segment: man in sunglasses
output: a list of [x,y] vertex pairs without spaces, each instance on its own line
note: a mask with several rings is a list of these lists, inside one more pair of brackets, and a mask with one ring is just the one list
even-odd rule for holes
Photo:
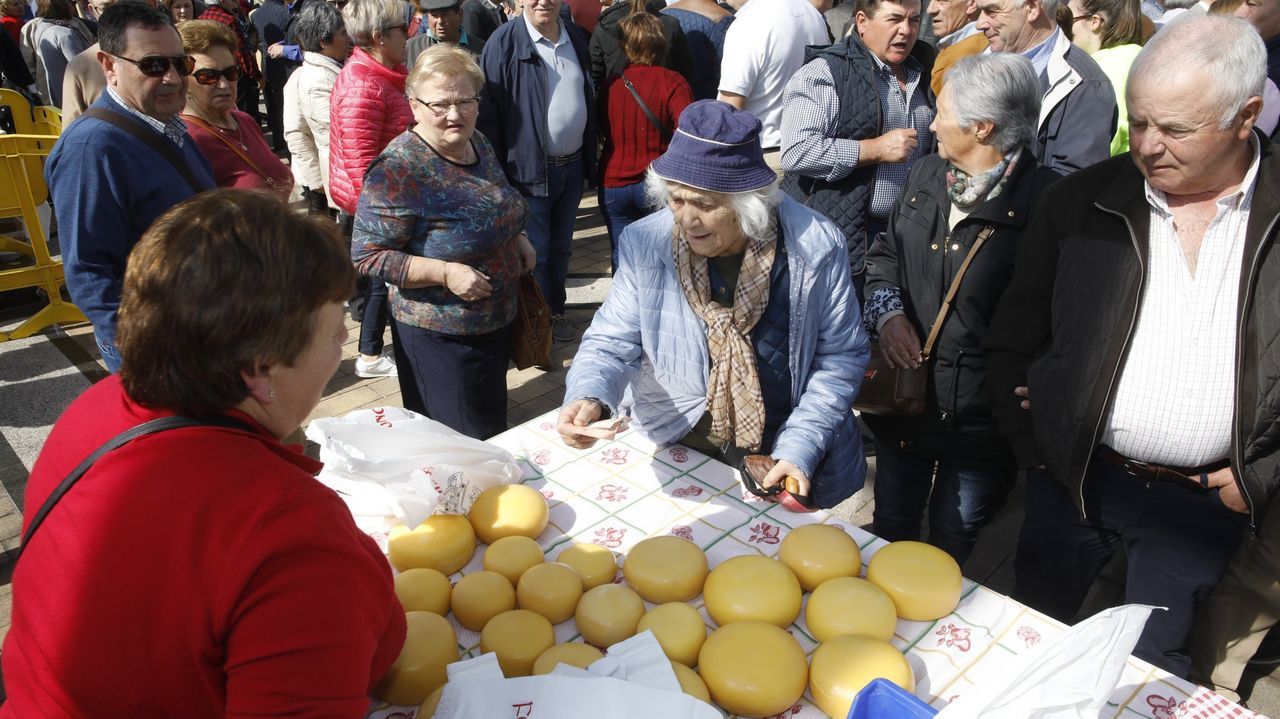
[[75,304],[89,317],[104,361],[111,372],[118,370],[121,360],[115,348],[115,324],[127,254],[156,217],[195,194],[214,187],[213,173],[178,116],[186,100],[186,84],[195,62],[184,53],[182,42],[167,13],[136,2],[122,2],[106,10],[100,19],[98,56],[107,84],[106,91],[81,117],[66,128],[48,158],[45,171],[58,224],[67,287]]

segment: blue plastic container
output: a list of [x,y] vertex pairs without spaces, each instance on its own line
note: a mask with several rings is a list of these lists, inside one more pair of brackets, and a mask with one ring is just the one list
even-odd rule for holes
[[847,719],[927,719],[936,715],[938,711],[889,680],[878,678],[872,681],[857,694],[850,708]]

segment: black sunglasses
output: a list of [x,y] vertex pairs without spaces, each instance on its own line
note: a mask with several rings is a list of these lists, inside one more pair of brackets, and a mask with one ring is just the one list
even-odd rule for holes
[[171,65],[181,77],[191,75],[195,65],[195,59],[187,55],[179,56],[147,56],[138,60],[116,55],[116,57],[136,65],[145,76],[153,78],[163,78]]
[[217,84],[220,78],[223,78],[229,82],[237,82],[243,75],[242,68],[238,65],[234,65],[221,70],[209,68],[203,68],[195,71],[191,74],[198,84],[211,86]]

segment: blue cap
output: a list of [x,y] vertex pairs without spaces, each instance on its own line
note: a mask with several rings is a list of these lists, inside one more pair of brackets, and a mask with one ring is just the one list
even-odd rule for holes
[[765,187],[777,180],[777,174],[765,163],[760,143],[761,123],[752,113],[738,110],[726,103],[714,100],[701,100],[688,105],[679,118],[678,126],[665,153],[652,162],[653,169],[661,178],[703,190],[722,193],[748,192]]

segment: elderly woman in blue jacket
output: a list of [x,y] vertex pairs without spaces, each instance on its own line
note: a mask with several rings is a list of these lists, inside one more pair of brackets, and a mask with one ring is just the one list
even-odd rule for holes
[[595,421],[629,411],[640,431],[660,444],[680,442],[734,465],[746,454],[766,454],[778,462],[760,482],[766,490],[790,475],[816,507],[832,507],[863,486],[866,469],[861,440],[851,408],[868,360],[869,346],[850,278],[845,240],[834,224],[777,191],[777,176],[763,161],[759,138],[761,124],[753,115],[707,99],[688,105],[667,151],[651,164],[645,187],[657,204],[668,208],[629,226],[619,247],[622,258],[609,295],[585,335],[570,370],[558,430],[567,445],[586,448],[594,441],[582,428]]

